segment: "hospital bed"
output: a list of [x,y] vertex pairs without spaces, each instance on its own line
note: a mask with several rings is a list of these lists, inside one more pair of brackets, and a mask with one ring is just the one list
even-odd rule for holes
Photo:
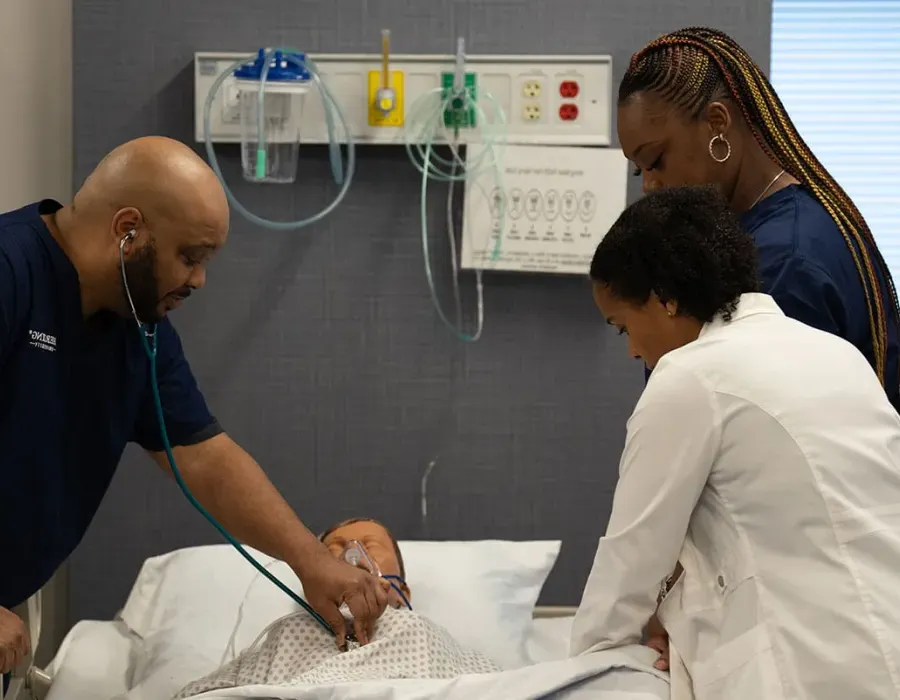
[[[448,629],[459,643],[489,655],[506,670],[501,673],[465,676],[449,681],[403,680],[258,690],[233,690],[209,697],[267,697],[340,700],[470,700],[474,697],[520,700],[542,697],[608,700],[661,700],[669,698],[666,678],[651,666],[656,657],[649,649],[637,648],[576,659],[567,659],[574,607],[536,607],[536,601],[558,554],[560,542],[407,542],[400,542],[415,610]],[[250,644],[264,626],[297,606],[259,575],[226,544],[180,550],[149,559],[142,568],[125,605],[113,621],[79,621],[68,634],[48,667],[26,672],[27,686],[17,700],[104,700],[116,698],[166,700],[188,682],[201,677]],[[285,565],[251,550],[261,563],[292,587],[300,584]]]

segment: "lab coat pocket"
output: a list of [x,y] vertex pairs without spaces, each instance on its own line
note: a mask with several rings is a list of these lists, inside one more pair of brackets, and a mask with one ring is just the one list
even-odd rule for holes
[[780,680],[777,674],[770,644],[764,628],[756,628],[720,647],[704,662],[694,664],[691,674],[695,700],[769,700],[781,700],[783,696]]
[[722,578],[717,581],[723,588],[723,603],[716,632],[718,644],[705,646],[691,665],[690,672],[696,700],[719,700],[723,698],[730,700],[779,700],[783,697],[780,680],[775,663],[768,631],[765,625],[759,623],[755,601],[757,593],[755,579],[750,577],[733,584],[722,584]]

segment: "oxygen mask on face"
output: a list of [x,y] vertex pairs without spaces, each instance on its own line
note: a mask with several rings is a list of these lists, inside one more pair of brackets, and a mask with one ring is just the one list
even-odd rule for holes
[[400,576],[389,574],[383,574],[374,560],[368,553],[364,545],[359,540],[351,540],[346,545],[341,555],[341,559],[352,566],[363,569],[375,576],[388,581],[393,592],[392,597],[396,594],[396,602],[391,603],[392,607],[403,606],[411,610],[412,606],[403,590],[406,586],[405,581]]
[[364,569],[373,575],[382,578],[381,572],[374,560],[370,557],[363,544],[357,540],[352,540],[347,543],[342,554],[342,559],[347,563],[355,567]]

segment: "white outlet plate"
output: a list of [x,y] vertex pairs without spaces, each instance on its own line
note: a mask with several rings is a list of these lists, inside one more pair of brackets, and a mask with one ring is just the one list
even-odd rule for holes
[[[505,134],[506,143],[530,145],[584,145],[607,146],[611,143],[612,58],[608,56],[535,56],[473,55],[466,57],[466,71],[476,74],[477,88],[490,94],[503,111],[507,122],[502,131],[488,129],[490,135]],[[382,69],[380,54],[310,55],[348,122],[356,144],[403,144],[404,127],[373,127],[368,124],[367,88],[369,71]],[[454,71],[454,55],[401,55],[391,55],[390,70],[404,72],[404,123],[412,105],[423,95],[441,86],[441,73]],[[200,52],[195,54],[195,137],[198,142],[204,142],[203,107],[213,81],[237,61],[252,59],[249,53]],[[233,80],[228,77],[217,95],[210,113],[211,141],[218,143],[240,143],[240,124],[235,106],[236,96]],[[321,100],[313,89],[305,99],[302,112],[288,128],[299,131],[302,143],[328,143],[328,135]],[[579,92],[575,99],[565,99],[560,96],[559,87],[564,80],[578,80]],[[576,104],[579,111],[577,120],[566,122],[559,117],[559,106],[570,102]],[[460,143],[481,143],[481,129],[460,130]],[[531,122],[523,117],[528,103],[540,105],[542,118]],[[542,88],[536,98],[525,97],[524,84],[536,80]],[[486,99],[483,108],[489,115],[493,112]]]

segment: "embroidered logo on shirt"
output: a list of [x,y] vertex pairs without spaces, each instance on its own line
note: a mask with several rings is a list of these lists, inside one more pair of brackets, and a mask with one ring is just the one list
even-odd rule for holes
[[56,336],[46,333],[30,330],[29,331],[30,345],[36,348],[49,352],[56,352],[57,348],[57,341]]

